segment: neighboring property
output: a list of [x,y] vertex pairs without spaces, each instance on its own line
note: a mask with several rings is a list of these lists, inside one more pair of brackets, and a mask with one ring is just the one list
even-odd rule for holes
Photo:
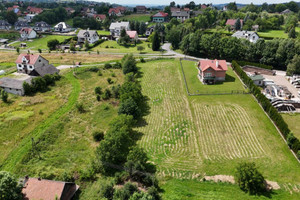
[[145,36],[146,34],[146,36],[150,36],[154,30],[156,28],[154,26],[150,26],[152,27],[148,27],[146,30]]
[[171,17],[174,18],[175,18],[180,21],[183,22],[188,19],[190,18],[190,12],[189,10],[185,11],[187,10],[183,10],[179,11],[174,11],[171,13]]
[[126,8],[124,7],[119,6],[119,7],[114,8],[110,8],[108,13],[110,17],[111,16],[121,16],[126,12]]
[[10,24],[5,20],[0,20],[0,29],[3,30],[7,30],[11,29],[11,24]]
[[138,35],[137,31],[126,31],[126,34],[130,37],[131,41],[135,42],[138,41]]
[[23,186],[22,192],[24,200],[52,200],[56,199],[61,200],[71,200],[79,188],[79,186],[72,182],[66,182],[49,180],[38,178],[30,178],[26,177],[24,178],[26,179],[22,180]]
[[[235,28],[235,24],[237,19],[228,19],[226,23],[226,25],[232,26],[231,27],[233,30]],[[240,19],[241,28],[242,30],[243,25],[243,21],[244,20]]]
[[43,21],[39,22],[36,22],[33,28],[35,31],[42,32],[50,32],[51,30],[51,26],[45,22]]
[[152,16],[153,20],[151,21],[156,22],[166,22],[168,19],[168,13],[165,13],[161,11]]
[[36,38],[37,34],[36,31],[35,31],[31,28],[22,28],[20,31],[20,35],[23,40],[32,39]]
[[28,22],[31,22],[36,15],[37,14],[28,14],[25,16],[25,20]]
[[30,27],[26,21],[18,21],[16,22],[15,22],[14,26],[15,30],[21,30],[23,28],[29,28]]
[[16,60],[17,72],[27,74],[33,76],[43,76],[47,74],[54,74],[59,72],[59,70],[55,67],[54,66],[49,64],[49,61],[44,58],[40,55],[36,54],[20,54]]
[[255,85],[259,86],[263,86],[264,84],[264,77],[262,75],[256,74],[252,74],[254,75],[249,75],[250,79],[251,78]]
[[34,7],[28,6],[27,9],[28,14],[33,14],[37,15],[43,12],[43,9],[41,8]]
[[181,8],[173,7],[172,8],[171,6],[170,11],[173,12],[181,11]]
[[14,5],[13,7],[9,7],[8,6],[7,11],[12,11],[19,16],[23,13],[21,12],[19,6]]
[[241,39],[241,38],[244,39],[248,40],[253,43],[256,43],[259,38],[258,34],[256,32],[250,31],[237,31],[231,36],[234,37]]
[[100,21],[104,21],[106,19],[106,15],[102,14],[94,14],[93,16],[95,20]]
[[30,76],[21,76],[17,78],[13,78],[5,77],[0,79],[0,88],[1,88],[7,92],[10,93],[22,96],[24,95],[24,92],[23,83],[26,82],[29,84],[31,84],[32,77]]
[[227,6],[224,6],[222,9],[222,11],[227,11],[228,10]]
[[54,26],[54,31],[57,32],[66,33],[71,31],[72,29],[69,25],[64,22],[59,22],[58,24]]
[[290,9],[286,9],[279,14],[288,14],[293,13]]
[[120,36],[122,28],[123,29],[127,30],[125,31],[130,31],[130,29],[129,22],[114,22],[116,23],[111,23],[110,28],[109,26],[110,33],[111,35],[116,37]]
[[136,6],[136,13],[139,14],[145,14],[147,12],[147,8],[144,6]]
[[259,25],[253,25],[252,28],[253,31],[257,32],[259,29]]
[[66,10],[68,15],[70,15],[74,13],[75,11],[73,8],[69,7],[65,8],[65,10]]
[[213,84],[216,82],[221,81],[225,81],[226,73],[227,69],[228,69],[227,65],[226,60],[200,60],[198,64],[198,69],[199,71],[198,76],[200,80],[203,84]]
[[81,43],[85,43],[86,41],[91,44],[92,44],[99,40],[99,36],[97,32],[98,31],[92,30],[80,30],[77,35],[78,39],[78,41],[76,41],[80,44]]

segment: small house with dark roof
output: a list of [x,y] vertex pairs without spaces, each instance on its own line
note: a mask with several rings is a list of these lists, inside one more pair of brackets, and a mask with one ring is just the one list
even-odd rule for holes
[[63,200],[71,200],[79,188],[79,186],[72,182],[66,182],[49,180],[38,178],[31,178],[25,177],[25,178],[22,182],[23,187],[22,189],[23,199],[26,200],[56,200],[54,199]]
[[36,54],[20,54],[16,60],[17,72],[27,74],[33,76],[44,76],[47,74],[54,74],[59,72],[59,70],[55,67],[53,65],[49,64],[49,61],[44,58],[40,55]]
[[256,43],[258,41],[259,37],[257,33],[252,31],[237,31],[231,36],[234,37],[241,39],[245,39],[253,43]]
[[145,14],[147,12],[147,8],[144,6],[136,6],[136,13],[139,14]]
[[[226,25],[229,25],[233,30],[235,28],[235,24],[237,19],[229,19],[226,21]],[[243,21],[241,18],[240,20],[241,28],[240,26],[241,30],[243,26]]]
[[45,22],[43,21],[39,22],[36,22],[33,28],[35,31],[40,32],[50,32],[51,30],[51,26]]
[[198,76],[199,80],[204,84],[214,84],[215,82],[224,81],[225,81],[226,73],[227,69],[228,69],[227,65],[226,60],[210,60],[206,59],[208,60],[200,60],[198,64],[198,72],[199,70]]
[[0,20],[0,29],[3,30],[7,30],[11,29],[11,24],[10,24],[5,20]]
[[22,76],[18,78],[14,78],[4,77],[0,79],[0,88],[1,88],[5,91],[9,93],[10,93],[22,96],[24,95],[24,91],[23,84],[25,82],[29,84],[31,84],[32,77],[30,76]]
[[71,26],[70,26],[64,22],[59,22],[58,24],[54,26],[54,31],[64,33],[70,32],[72,30]]
[[171,13],[171,17],[174,18],[175,18],[180,21],[183,22],[188,19],[190,18],[190,11],[188,10],[183,10],[179,11],[174,11]]
[[36,38],[37,34],[36,31],[35,31],[31,28],[22,28],[20,31],[20,35],[23,40],[32,39]]
[[152,16],[153,22],[166,22],[168,19],[168,13],[165,13],[161,11]]
[[104,21],[106,19],[106,15],[102,14],[94,14],[93,16],[95,20],[100,21]]
[[30,27],[26,21],[18,21],[16,22],[15,22],[14,26],[15,30],[21,30],[23,28],[29,28]]
[[99,40],[99,36],[97,32],[98,31],[92,30],[80,30],[77,35],[78,39],[78,41],[76,41],[80,44],[81,42],[81,44],[86,42],[86,41],[90,44],[92,44]]

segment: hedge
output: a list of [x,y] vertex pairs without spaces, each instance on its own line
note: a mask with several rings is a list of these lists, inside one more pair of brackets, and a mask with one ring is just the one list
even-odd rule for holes
[[241,66],[243,66],[248,65],[257,67],[265,69],[272,70],[273,68],[272,66],[259,63],[250,62],[244,61],[235,61]]
[[[254,84],[254,82],[247,75],[240,66],[237,61],[232,61],[232,67],[233,69],[239,76],[249,89],[251,93],[255,96],[257,100],[260,104],[264,110],[272,120],[281,132],[285,138],[285,140],[290,132],[290,130],[287,124],[286,123],[278,112],[276,108],[274,108],[270,102],[271,101],[264,96],[261,92],[260,88]],[[291,149],[297,154],[300,149],[300,142],[298,138],[296,138],[293,142],[292,147]]]

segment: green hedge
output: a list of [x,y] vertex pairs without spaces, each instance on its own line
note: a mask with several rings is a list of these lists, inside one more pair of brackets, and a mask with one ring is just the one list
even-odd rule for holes
[[243,66],[248,65],[257,67],[265,69],[272,70],[273,68],[272,66],[259,63],[256,63],[244,61],[235,61],[241,66]]
[[[257,100],[263,108],[264,110],[276,125],[286,139],[290,131],[290,130],[280,114],[278,113],[277,109],[273,107],[269,100],[261,92],[260,88],[254,84],[254,82],[247,75],[240,66],[237,61],[232,61],[232,67],[242,80],[247,86],[251,92],[256,98]],[[299,139],[296,138],[293,142],[292,146],[293,146],[292,150],[297,154],[300,149],[300,143]]]

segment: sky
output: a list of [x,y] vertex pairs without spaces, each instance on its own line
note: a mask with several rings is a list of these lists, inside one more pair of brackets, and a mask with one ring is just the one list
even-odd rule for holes
[[[225,1],[227,0],[195,0],[193,1],[197,4],[203,3],[207,3],[220,4],[227,3],[235,1],[237,3],[241,3],[246,4],[246,3],[250,4],[251,2],[255,4],[261,4],[265,2],[270,3],[268,4],[275,3],[281,3],[291,1],[289,0],[252,0],[248,1],[246,0],[231,0]],[[104,1],[112,3],[125,4],[136,4],[140,5],[147,4],[163,5],[167,5],[173,0],[104,0]],[[185,4],[191,1],[192,0],[175,0],[175,3],[180,5]],[[300,1],[298,0],[294,0],[295,2]]]

